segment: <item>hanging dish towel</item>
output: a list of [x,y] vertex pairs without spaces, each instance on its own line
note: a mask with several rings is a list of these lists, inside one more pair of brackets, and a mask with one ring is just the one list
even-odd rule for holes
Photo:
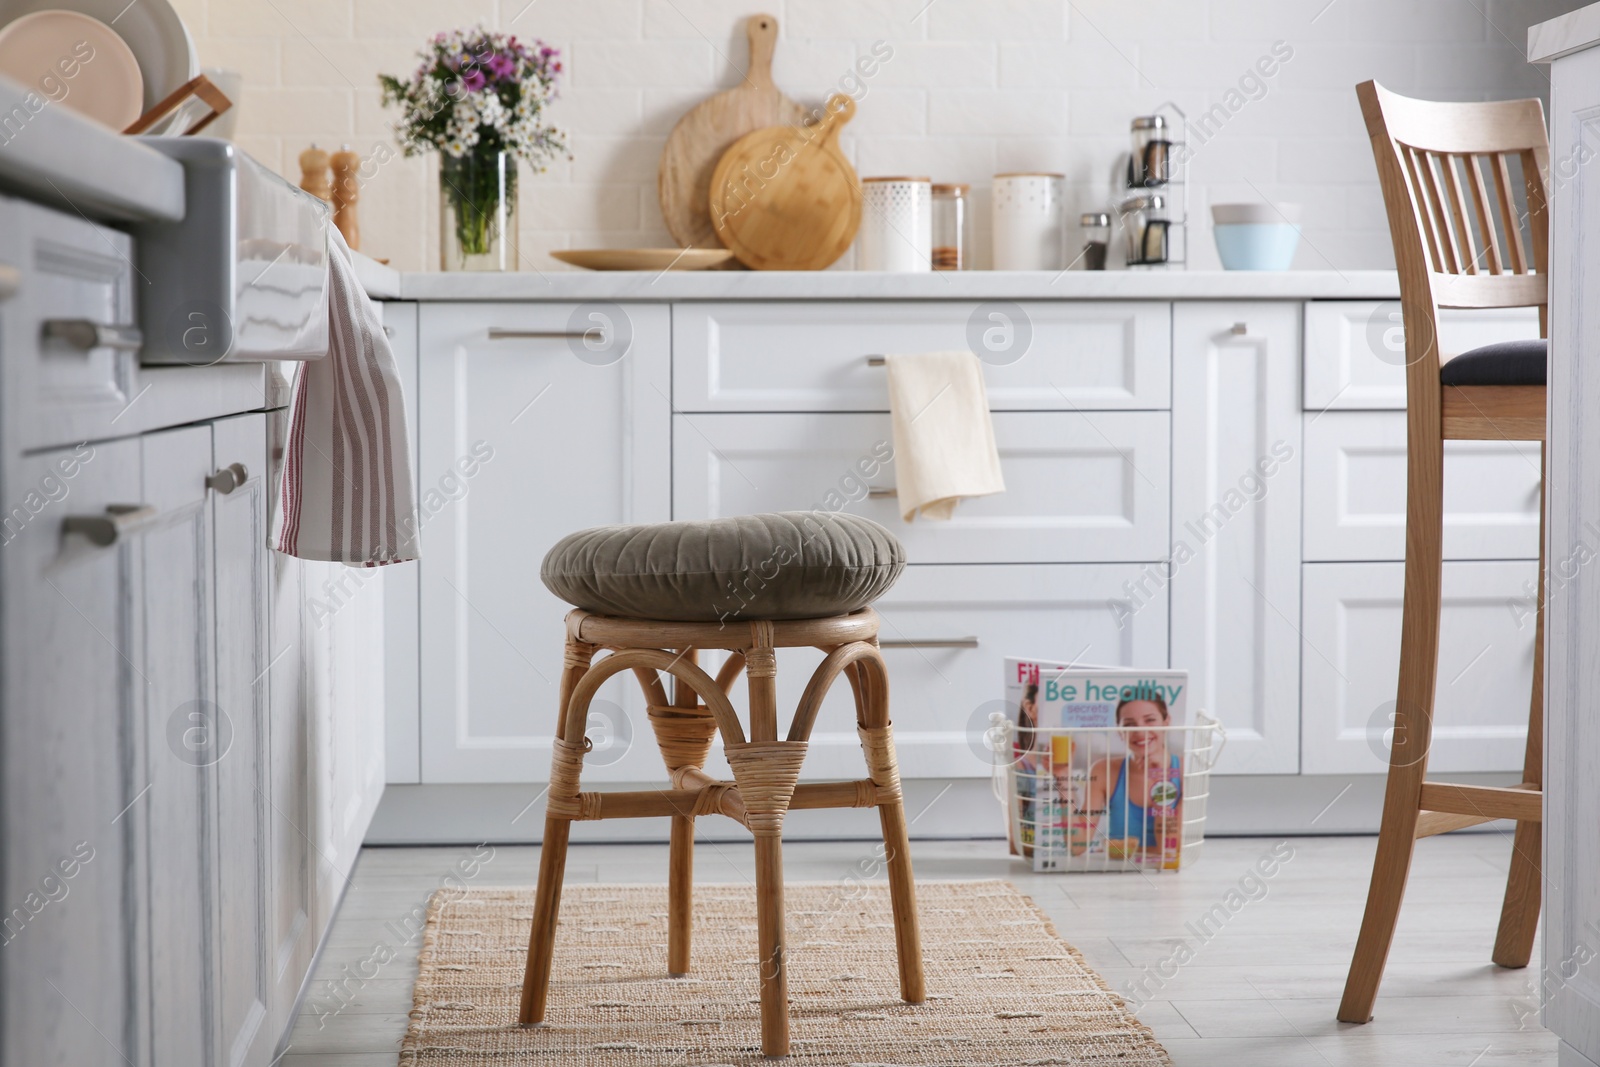
[[409,462],[409,443],[402,392],[393,356],[375,308],[357,280],[349,249],[337,228],[328,227],[330,282],[329,355],[300,365],[295,381],[272,547],[295,557],[373,567],[417,558],[417,521]]
[[949,520],[961,499],[1001,493],[1005,489],[979,361],[969,350],[886,356],[898,499],[902,518],[909,522],[919,515],[926,519]]

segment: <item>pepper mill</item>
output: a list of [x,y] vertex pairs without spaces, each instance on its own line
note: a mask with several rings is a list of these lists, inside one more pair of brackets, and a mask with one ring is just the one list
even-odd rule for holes
[[329,154],[313,144],[301,153],[298,159],[302,173],[299,185],[303,190],[326,201],[332,201],[332,189],[329,171]]
[[348,246],[353,250],[359,250],[360,234],[357,213],[357,204],[359,197],[359,185],[357,174],[360,164],[360,157],[345,144],[341,149],[330,156],[332,175],[332,199],[334,207],[334,223],[343,235]]

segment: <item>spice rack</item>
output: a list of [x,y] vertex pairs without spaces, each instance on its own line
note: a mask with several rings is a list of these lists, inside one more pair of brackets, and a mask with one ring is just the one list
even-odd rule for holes
[[1126,266],[1131,270],[1186,268],[1189,200],[1187,125],[1186,113],[1170,100],[1132,121],[1133,149],[1119,163],[1114,182],[1121,185],[1121,195],[1110,206],[1122,237]]

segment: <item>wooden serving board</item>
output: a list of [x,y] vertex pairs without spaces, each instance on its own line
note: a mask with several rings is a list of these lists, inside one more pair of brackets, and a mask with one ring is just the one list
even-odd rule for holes
[[719,161],[712,178],[709,200],[712,221],[721,240],[749,268],[767,270],[821,270],[832,264],[849,248],[858,230],[862,206],[858,176],[837,145],[840,129],[854,116],[856,105],[852,98],[838,93],[829,99],[823,118],[810,127],[778,126],[752,132],[735,143]]
[[713,96],[687,112],[674,127],[663,150],[658,175],[658,197],[667,229],[683,247],[712,248],[721,247],[707,208],[712,173],[720,157],[737,139],[757,129],[786,124],[802,125],[807,110],[783,94],[772,81],[771,66],[778,34],[778,22],[772,15],[754,15],[747,22],[750,57],[748,69],[740,86]]
[[733,258],[733,253],[724,248],[696,249],[692,248],[551,250],[549,254],[557,260],[585,269],[606,271],[667,270],[703,270],[721,266]]

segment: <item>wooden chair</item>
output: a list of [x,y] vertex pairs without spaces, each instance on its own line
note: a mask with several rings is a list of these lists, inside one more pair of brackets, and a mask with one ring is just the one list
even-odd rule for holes
[[[1438,349],[1437,308],[1540,307],[1542,336],[1547,336],[1547,133],[1539,100],[1486,103],[1435,103],[1400,97],[1369,80],[1357,87],[1383,190],[1399,275],[1407,367],[1408,485],[1403,621],[1392,749],[1379,839],[1366,909],[1338,1016],[1344,1022],[1369,1022],[1393,934],[1416,839],[1497,819],[1516,819],[1513,852],[1493,958],[1501,967],[1522,968],[1530,959],[1540,906],[1544,573],[1543,500],[1532,691],[1522,784],[1506,789],[1425,780],[1433,721],[1441,612],[1443,448],[1444,440],[1545,440],[1545,342],[1495,344],[1447,359]],[[1512,162],[1519,171],[1526,216],[1519,210]]]
[[[905,813],[889,718],[887,671],[878,648],[878,616],[866,608],[827,618],[735,623],[664,621],[609,617],[574,609],[567,617],[567,640],[545,830],[519,1019],[524,1026],[544,1021],[567,845],[572,820],[670,816],[667,970],[676,977],[689,972],[694,821],[700,815],[726,815],[751,829],[755,839],[761,1045],[765,1056],[788,1055],[789,1037],[781,847],[781,824],[789,808],[877,807],[884,840],[902,999],[913,1004],[926,999]],[[650,722],[674,788],[660,791],[579,792],[588,705],[603,682],[623,670],[633,670],[645,691]],[[870,777],[853,781],[797,784],[809,736],[827,689],[843,674],[854,692],[859,734]],[[814,646],[828,653],[811,677],[784,738],[778,734],[775,649]],[[735,780],[719,782],[701,769],[719,730]],[[747,676],[751,732],[748,740],[728,695],[742,671]],[[714,679],[697,665],[698,649],[725,649],[733,652]],[[658,671],[671,675],[675,683],[670,702]],[[602,647],[611,653],[593,663]]]

